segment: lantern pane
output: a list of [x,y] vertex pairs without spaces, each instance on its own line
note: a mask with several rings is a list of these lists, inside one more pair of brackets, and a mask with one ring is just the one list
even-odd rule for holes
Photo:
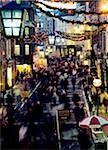
[[21,20],[19,19],[12,19],[14,20],[10,19],[3,19],[4,27],[20,27],[21,23]]
[[12,23],[12,27],[19,27],[20,29],[21,21],[20,19],[13,19]]
[[13,28],[13,36],[19,36],[20,28]]
[[3,19],[4,27],[12,27],[12,20],[10,19]]
[[12,36],[12,28],[5,28],[5,32],[7,36]]
[[11,18],[11,10],[3,10],[1,12],[2,14],[2,18]]
[[12,13],[12,18],[21,18],[22,15],[22,11],[20,10],[13,10]]

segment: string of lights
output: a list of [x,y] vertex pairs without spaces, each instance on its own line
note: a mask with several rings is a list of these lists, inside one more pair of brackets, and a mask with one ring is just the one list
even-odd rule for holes
[[[92,32],[88,31],[80,34],[79,33],[75,33],[71,34],[73,33],[69,33],[58,31],[55,32],[60,36],[60,37],[74,41],[81,41],[90,39],[90,37],[92,33]],[[43,33],[38,34],[40,33],[36,33],[35,35],[31,35],[30,37],[24,39],[25,42],[36,42],[37,44],[42,42],[43,41],[48,40],[48,34],[47,36],[45,32],[41,32]],[[96,35],[101,31],[105,29],[105,25],[103,26],[98,29],[94,31],[93,31],[93,35]]]
[[[65,13],[68,12],[67,10],[69,10],[69,7],[68,9],[66,8],[59,7],[51,5],[52,4],[49,5],[47,4],[43,1],[44,2],[40,1],[37,0],[33,3],[38,4],[38,3],[41,4],[50,9],[61,11]],[[93,14],[97,15],[95,14],[99,15],[102,15],[103,13],[103,12],[89,11],[90,12],[86,11],[86,8],[85,10],[81,10],[81,9],[78,10],[75,8],[72,9],[70,6],[71,10],[72,11],[69,11],[72,15],[76,14],[76,13],[80,14],[84,13],[85,14],[90,14],[88,15]],[[74,6],[74,3],[70,3],[69,4],[71,7],[72,5],[73,4]],[[104,12],[104,14],[108,14],[108,12]],[[85,2],[86,4],[86,1]]]
[[[35,2],[31,2],[32,7],[34,7],[36,9],[40,10],[40,12],[44,13],[46,16],[51,17],[55,20],[60,19],[58,20],[63,22],[70,23],[73,25],[76,24],[81,25],[79,24],[86,25],[93,26],[93,25],[98,27],[98,30],[97,28],[94,32],[93,30],[93,35],[95,35],[105,28],[106,24],[108,24],[108,22],[107,21],[99,22],[87,22],[86,19],[86,15],[92,15],[90,14],[99,15],[99,13],[93,12],[80,11],[80,12],[76,10],[72,10],[74,15],[75,13],[82,14],[83,14],[85,18],[85,20],[84,21],[68,20],[64,18],[59,15],[55,15],[54,11],[53,13],[51,12],[52,10],[53,8],[53,11],[57,9],[60,11],[64,11],[64,13],[66,13],[66,9],[62,9],[57,7],[50,6],[40,1],[40,2],[36,0]],[[59,30],[58,34],[64,38],[69,39],[75,41],[81,41],[85,39],[90,39],[90,37],[92,33],[91,31],[87,32],[86,30],[83,34],[75,34],[77,33],[73,34],[65,33],[62,32],[62,34]],[[39,40],[37,41],[42,41],[42,39],[46,39],[41,37],[42,36],[36,36],[36,34],[33,38],[33,35],[31,39],[33,41]],[[37,4],[42,4],[46,7],[50,8],[51,10],[48,11],[44,10],[40,5]],[[100,26],[101,25],[103,26]]]
[[85,21],[86,23],[85,24],[99,26],[104,24],[108,24],[108,20],[107,19],[104,21],[100,22],[98,18],[96,23],[95,21],[93,22],[92,23],[90,19],[89,22],[87,22],[85,13],[82,13],[85,19],[81,21],[72,20],[68,20],[64,18],[59,15],[55,15],[53,12],[53,15],[50,11],[46,11],[42,9],[43,8],[39,6],[38,3],[32,3],[35,8],[40,10],[41,12],[46,14],[48,16],[53,18],[54,19],[58,19],[63,22],[74,24],[76,23],[79,24],[84,24]]

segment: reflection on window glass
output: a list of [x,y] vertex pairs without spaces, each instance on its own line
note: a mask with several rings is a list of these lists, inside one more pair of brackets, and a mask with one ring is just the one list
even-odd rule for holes
[[29,45],[26,44],[25,47],[25,55],[29,55]]
[[19,34],[20,28],[13,28],[13,36],[18,36]]
[[5,28],[5,31],[6,35],[11,36],[12,34],[12,28]]
[[26,36],[29,35],[29,28],[27,26],[25,29],[25,34]]
[[20,45],[15,45],[15,55],[20,55]]
[[3,10],[2,13],[2,17],[5,18],[11,18],[11,11],[9,10]]
[[12,18],[21,18],[22,12],[21,10],[13,10],[12,13]]

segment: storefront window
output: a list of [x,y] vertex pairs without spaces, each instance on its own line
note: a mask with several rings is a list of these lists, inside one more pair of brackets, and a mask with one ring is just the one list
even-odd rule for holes
[[29,28],[27,26],[25,29],[25,36],[28,36],[29,34]]
[[25,47],[25,55],[29,55],[29,45],[26,44]]
[[8,86],[11,87],[12,85],[12,67],[8,67],[7,70],[7,78]]
[[20,55],[20,45],[15,45],[15,55]]

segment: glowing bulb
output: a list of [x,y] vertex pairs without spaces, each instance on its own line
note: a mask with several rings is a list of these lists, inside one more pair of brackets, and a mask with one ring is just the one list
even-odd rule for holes
[[99,8],[100,6],[100,11],[103,12],[108,12],[108,0],[107,2],[105,1],[106,2],[101,2]]

